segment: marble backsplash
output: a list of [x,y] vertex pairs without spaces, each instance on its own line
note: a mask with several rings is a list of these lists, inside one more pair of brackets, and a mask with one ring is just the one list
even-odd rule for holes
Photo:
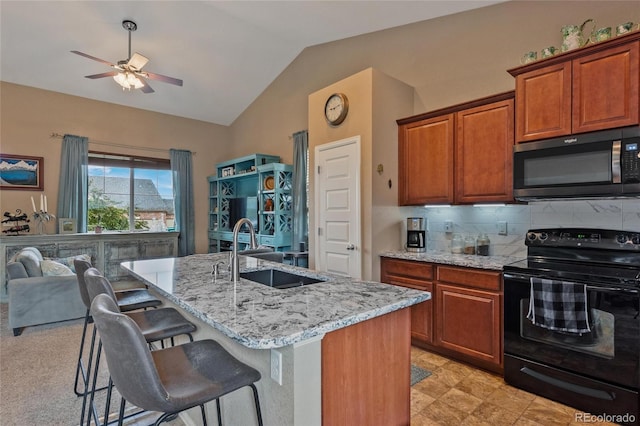
[[[526,257],[526,249],[524,242],[526,232],[530,229],[560,227],[579,227],[635,231],[640,232],[640,199],[598,199],[593,200],[559,201],[540,201],[522,204],[495,206],[405,207],[399,209],[405,217],[402,221],[402,234],[406,235],[406,218],[411,216],[426,217],[428,225],[427,246],[428,251],[449,251],[452,233],[476,236],[480,233],[487,233],[491,241],[490,255]],[[498,221],[505,221],[507,225],[507,235],[499,235],[497,225]],[[451,221],[453,225],[453,232],[444,232],[444,221]]]

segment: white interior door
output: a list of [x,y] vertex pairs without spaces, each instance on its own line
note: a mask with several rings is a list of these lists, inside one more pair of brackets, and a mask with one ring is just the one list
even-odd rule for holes
[[316,268],[321,271],[331,272],[360,279],[362,274],[361,257],[360,196],[360,135],[315,147],[316,170],[315,189],[316,198],[315,202],[317,223]]

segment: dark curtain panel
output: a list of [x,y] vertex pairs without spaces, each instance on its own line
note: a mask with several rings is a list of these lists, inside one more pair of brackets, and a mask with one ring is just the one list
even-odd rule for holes
[[76,219],[78,233],[87,233],[87,208],[88,162],[88,138],[71,135],[64,135],[62,143],[57,211],[57,218],[72,218]]
[[292,250],[298,250],[300,243],[304,242],[307,246],[308,236],[307,187],[307,169],[308,147],[308,132],[305,130],[293,134],[294,145],[293,154],[293,232]]
[[173,185],[175,209],[175,217],[176,229],[180,234],[178,240],[178,255],[183,256],[190,255],[195,253],[195,226],[194,203],[192,176],[192,152],[185,150],[170,149],[170,158],[173,181]]

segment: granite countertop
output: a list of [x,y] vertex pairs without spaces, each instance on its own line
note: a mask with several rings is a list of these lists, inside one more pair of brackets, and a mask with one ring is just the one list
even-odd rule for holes
[[381,253],[380,256],[384,257],[434,263],[466,267],[482,269],[502,271],[504,265],[522,260],[522,258],[511,256],[482,256],[476,255],[454,254],[447,252],[432,252],[428,251],[423,253],[408,252],[400,250],[398,251],[390,251]]
[[[283,347],[422,302],[431,298],[430,293],[381,283],[354,280],[337,275],[244,256],[240,256],[240,272],[272,268],[327,280],[322,283],[281,290],[240,278],[235,290],[226,266],[230,256],[226,253],[213,253],[183,257],[122,262],[121,266],[174,303],[231,338],[249,348],[260,349]],[[213,263],[225,262],[217,279],[211,274]]]

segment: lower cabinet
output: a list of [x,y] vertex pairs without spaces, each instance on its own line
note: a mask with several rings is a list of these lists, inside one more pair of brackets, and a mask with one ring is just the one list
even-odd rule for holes
[[431,300],[411,307],[411,326],[412,344],[490,370],[501,373],[503,369],[502,322],[502,272],[390,258],[381,258],[381,282],[428,291],[432,294]]
[[[431,280],[433,276],[433,264],[402,260],[383,258],[381,265],[381,281],[387,283],[429,292],[433,295],[433,284]],[[433,301],[429,300],[410,307],[411,313],[411,336],[413,341],[432,343],[433,339]]]
[[436,325],[436,345],[496,365],[500,365],[502,357],[500,331],[500,296],[494,293],[438,283],[436,292],[437,312],[435,317]]

